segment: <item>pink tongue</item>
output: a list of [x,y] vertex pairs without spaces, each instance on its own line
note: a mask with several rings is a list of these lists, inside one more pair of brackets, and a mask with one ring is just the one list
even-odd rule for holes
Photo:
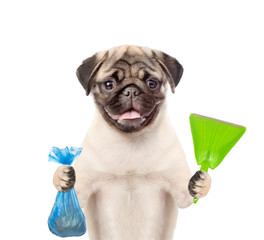
[[120,115],[119,114],[118,120],[134,119],[139,118],[141,117],[139,112],[138,112],[134,110],[130,111],[128,111]]

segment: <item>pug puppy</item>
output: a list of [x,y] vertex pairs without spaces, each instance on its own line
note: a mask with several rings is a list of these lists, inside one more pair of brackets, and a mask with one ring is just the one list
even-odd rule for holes
[[68,191],[74,184],[80,205],[84,210],[90,240],[173,240],[173,234],[176,223],[178,208],[185,208],[192,204],[192,197],[202,198],[209,192],[211,180],[209,175],[205,172],[199,171],[192,177],[185,159],[184,153],[167,114],[166,105],[166,95],[169,85],[173,93],[181,78],[183,71],[181,64],[174,58],[162,52],[144,47],[130,46],[122,46],[99,52],[84,61],[77,70],[77,76],[87,95],[92,94],[96,107],[95,117],[82,144],[83,149],[73,168],[69,166],[62,166],[57,169],[54,176],[54,185],[58,191]]

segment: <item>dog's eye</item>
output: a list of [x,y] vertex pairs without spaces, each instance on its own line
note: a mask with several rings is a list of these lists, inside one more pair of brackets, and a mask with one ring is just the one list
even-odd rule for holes
[[108,91],[109,91],[115,88],[116,85],[114,81],[112,80],[108,80],[104,82],[103,85],[104,89]]
[[158,89],[156,88],[160,85],[159,84],[158,80],[152,79],[148,79],[146,82],[148,87],[152,90]]

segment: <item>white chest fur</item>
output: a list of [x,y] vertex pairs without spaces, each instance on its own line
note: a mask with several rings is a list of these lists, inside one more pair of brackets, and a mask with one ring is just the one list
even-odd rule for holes
[[[111,180],[102,186],[98,192],[94,195],[96,209],[93,211],[100,223],[99,232],[100,230],[100,239],[123,239],[127,240],[138,239],[166,239],[160,237],[164,236],[164,219],[171,216],[166,216],[167,202],[169,197],[167,193],[161,189],[160,183],[147,178],[143,176],[124,176]],[[95,216],[88,215],[92,218]],[[94,203],[90,205],[94,207]]]
[[102,119],[98,116],[88,132],[83,144],[83,152],[76,162],[75,167],[77,179],[75,187],[81,206],[85,208],[85,212],[89,234],[91,240],[110,240],[108,239],[121,240],[139,239],[146,240],[163,240],[172,239],[173,232],[177,215],[177,201],[174,200],[184,198],[183,206],[189,205],[191,201],[189,197],[185,197],[187,191],[187,184],[190,177],[190,172],[186,163],[182,149],[170,124],[166,114],[163,114],[163,118],[158,120],[157,128],[154,127],[142,135],[123,135],[115,131],[105,124]]

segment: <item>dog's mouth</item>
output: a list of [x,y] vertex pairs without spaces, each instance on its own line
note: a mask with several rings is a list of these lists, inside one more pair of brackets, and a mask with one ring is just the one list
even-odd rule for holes
[[122,121],[127,120],[141,120],[143,123],[146,119],[146,117],[143,117],[137,110],[133,109],[131,109],[119,115],[115,115],[111,113],[105,108],[105,110],[107,113],[111,118],[119,123],[122,123]]
[[155,114],[156,112],[157,104],[151,111],[145,114],[140,113],[139,111],[133,108],[130,109],[120,114],[113,114],[106,108],[104,108],[104,109],[108,116],[117,127],[121,130],[126,132],[130,132],[137,131],[141,129],[148,124]]

